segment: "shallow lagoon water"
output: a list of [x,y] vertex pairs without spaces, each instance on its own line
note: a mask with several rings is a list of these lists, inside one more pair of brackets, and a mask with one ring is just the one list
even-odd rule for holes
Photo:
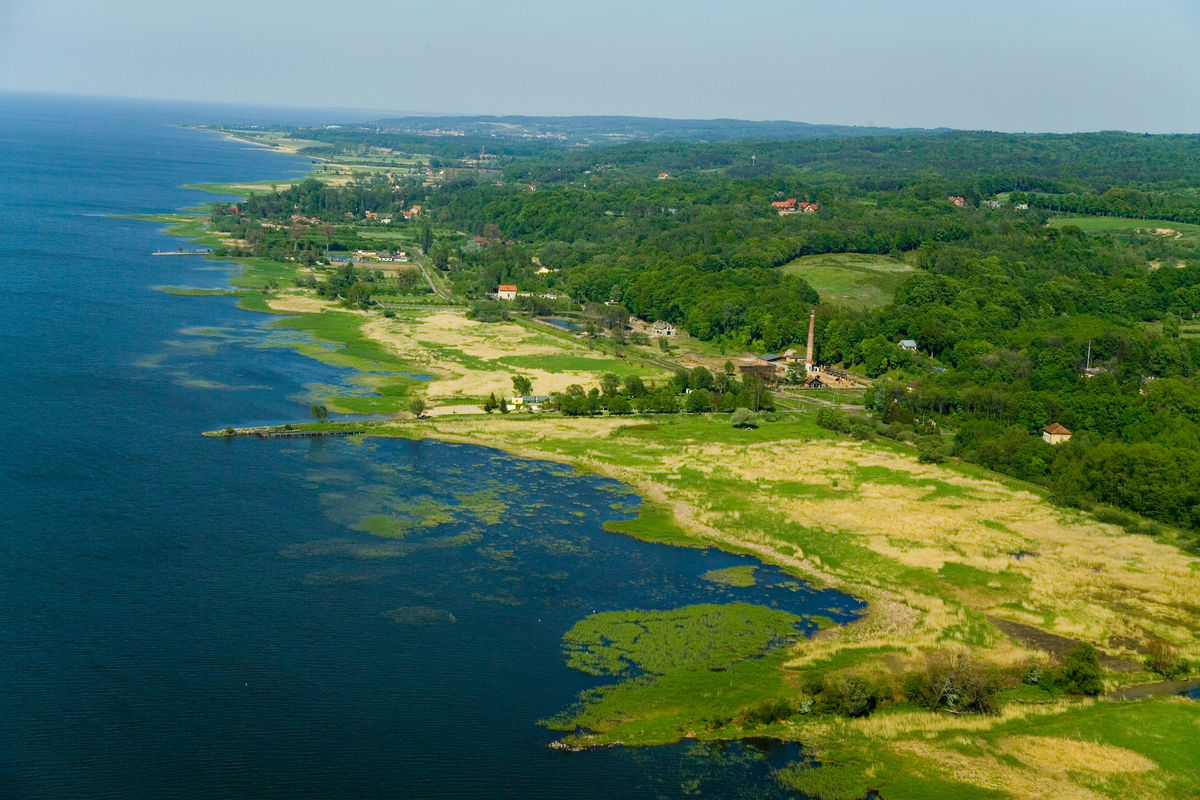
[[155,285],[220,285],[211,260],[149,256],[179,246],[150,225],[107,215],[166,211],[209,200],[181,184],[287,176],[303,165],[295,159],[163,124],[183,118],[184,111],[16,97],[0,105],[0,208],[11,228],[0,241],[3,399],[9,422],[0,450],[8,512],[0,519],[0,653],[0,797],[598,797],[767,796],[779,793],[768,770],[800,756],[795,747],[681,746],[565,754],[546,748],[554,735],[537,724],[598,682],[565,666],[560,637],[590,611],[742,600],[847,620],[857,609],[847,597],[801,589],[776,571],[760,567],[754,587],[737,588],[706,581],[703,572],[750,561],[721,553],[650,545],[602,531],[602,521],[632,514],[636,501],[619,484],[473,447],[432,442],[316,440],[203,440],[197,432],[222,426],[293,421],[307,415],[308,386],[345,382],[347,373],[270,344],[269,316],[239,310],[231,298],[168,296]]
[[542,321],[560,328],[569,332],[580,332],[584,329],[579,323],[573,320],[556,318],[545,318]]

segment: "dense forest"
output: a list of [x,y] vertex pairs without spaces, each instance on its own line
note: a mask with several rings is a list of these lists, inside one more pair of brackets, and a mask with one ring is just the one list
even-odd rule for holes
[[[1108,232],[1048,221],[1055,212],[1200,222],[1200,137],[1109,133],[1060,136],[953,132],[904,136],[624,144],[606,147],[548,149],[508,160],[502,181],[465,178],[431,185],[410,181],[363,181],[337,189],[308,184],[213,211],[218,227],[273,243],[275,257],[307,248],[314,259],[333,245],[354,246],[353,228],[333,224],[370,211],[394,215],[415,202],[423,205],[422,223],[468,235],[426,242],[460,293],[478,299],[500,282],[565,294],[578,303],[616,303],[643,318],[668,320],[730,353],[784,348],[802,338],[809,309],[818,305],[818,359],[878,379],[866,402],[879,425],[897,435],[921,435],[932,458],[951,454],[1049,487],[1063,503],[1116,505],[1173,525],[1200,530],[1200,343],[1190,322],[1200,308],[1200,247],[1195,236],[1130,227]],[[781,267],[804,255],[864,253],[890,256],[914,268],[888,304],[868,310],[826,304],[808,282]],[[1069,443],[1053,447],[1040,440],[1040,429],[1054,421],[1076,432]],[[818,205],[814,213],[780,215],[771,202],[791,198]],[[322,219],[321,225],[292,225],[292,214]],[[902,337],[918,341],[915,354],[895,346]]]

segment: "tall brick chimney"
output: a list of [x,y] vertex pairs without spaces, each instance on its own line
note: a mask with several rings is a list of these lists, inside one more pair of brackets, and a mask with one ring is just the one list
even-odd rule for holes
[[805,361],[808,366],[810,371],[814,364],[814,347],[815,325],[815,310],[810,311],[810,318],[809,322],[807,344]]

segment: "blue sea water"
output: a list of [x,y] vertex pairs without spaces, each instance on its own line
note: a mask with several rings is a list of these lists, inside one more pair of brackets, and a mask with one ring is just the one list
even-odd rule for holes
[[[170,124],[219,118],[214,108],[0,95],[0,409],[5,414],[0,449],[0,565],[0,798],[618,797],[779,796],[769,768],[802,755],[795,748],[761,743],[712,749],[694,745],[567,754],[546,747],[555,736],[537,722],[561,711],[596,680],[565,667],[561,635],[592,611],[745,600],[849,620],[860,608],[846,596],[798,587],[766,567],[754,589],[717,587],[700,576],[710,569],[752,562],[727,554],[650,545],[603,531],[603,521],[629,514],[636,501],[618,484],[468,446],[409,441],[205,440],[198,432],[230,424],[283,422],[305,416],[308,385],[343,381],[340,371],[272,345],[266,316],[239,310],[231,298],[172,296],[154,288],[163,285],[221,286],[229,270],[202,258],[153,258],[149,253],[178,246],[151,224],[112,216],[173,210],[213,199],[183,184],[295,176],[305,162]],[[372,536],[370,521],[386,519],[409,526]]]

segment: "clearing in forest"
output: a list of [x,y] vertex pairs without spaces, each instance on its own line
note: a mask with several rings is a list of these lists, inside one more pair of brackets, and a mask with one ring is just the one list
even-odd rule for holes
[[1088,233],[1111,233],[1126,234],[1138,232],[1179,239],[1195,239],[1200,233],[1200,225],[1159,219],[1145,219],[1110,216],[1065,216],[1051,219],[1047,224],[1054,228],[1062,228],[1069,225],[1075,226]]
[[851,253],[837,253],[802,257],[782,267],[784,272],[801,276],[817,291],[823,304],[865,309],[881,306],[890,302],[896,290],[915,268],[903,262],[883,255]]

